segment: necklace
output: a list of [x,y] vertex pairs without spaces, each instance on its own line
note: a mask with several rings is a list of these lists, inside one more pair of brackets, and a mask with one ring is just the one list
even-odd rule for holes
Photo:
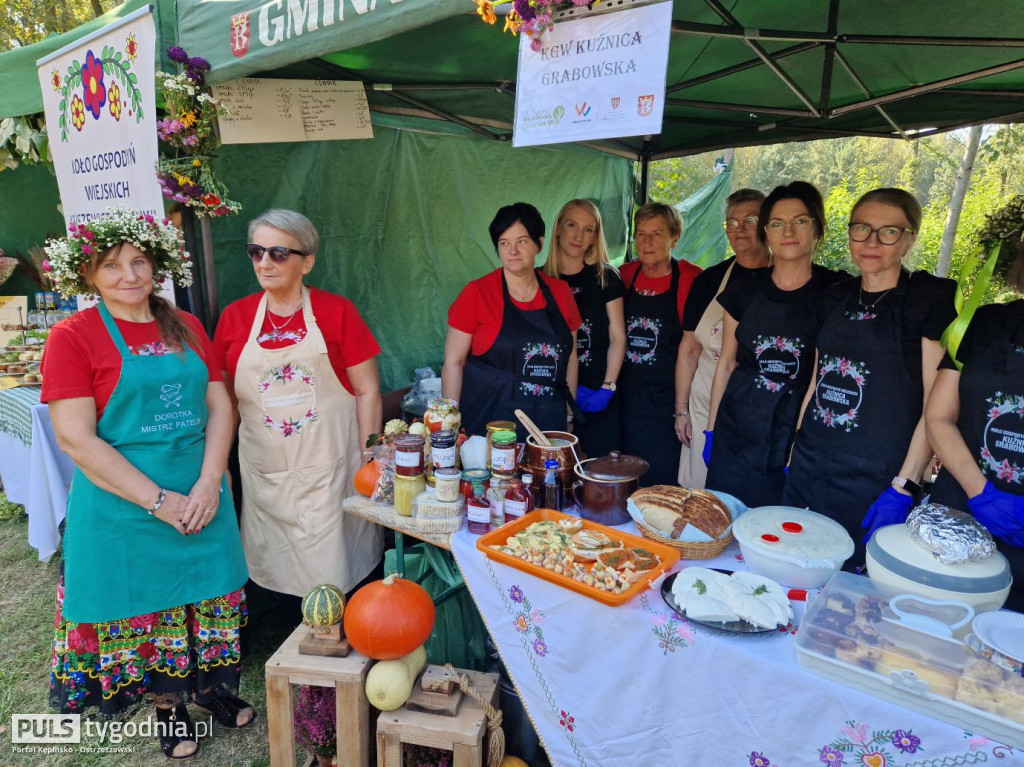
[[892,287],[882,293],[879,297],[869,304],[864,304],[863,292],[863,286],[861,286],[858,302],[861,308],[865,310],[870,311],[894,289]]
[[274,341],[293,336],[294,334],[284,330],[292,321],[303,305],[301,302],[298,307],[279,325],[274,322],[273,315],[268,308],[266,312],[266,318],[272,327],[272,331],[260,337],[259,342]]
[[535,282],[530,290],[529,288],[525,294],[519,295],[515,292],[513,292],[511,286],[509,288],[509,292],[515,301],[522,303],[528,303],[536,294],[539,286]]

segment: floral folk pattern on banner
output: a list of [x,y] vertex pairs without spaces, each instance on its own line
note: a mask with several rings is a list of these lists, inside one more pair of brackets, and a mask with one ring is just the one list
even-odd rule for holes
[[143,119],[142,96],[137,84],[139,78],[131,70],[138,53],[138,44],[134,35],[129,33],[125,39],[122,51],[105,44],[98,55],[89,48],[81,62],[76,58],[63,75],[56,67],[50,73],[50,82],[54,91],[60,94],[58,125],[61,141],[66,143],[68,139],[69,119],[76,132],[82,132],[87,124],[87,114],[98,122],[105,111],[117,123],[125,110],[137,123]]

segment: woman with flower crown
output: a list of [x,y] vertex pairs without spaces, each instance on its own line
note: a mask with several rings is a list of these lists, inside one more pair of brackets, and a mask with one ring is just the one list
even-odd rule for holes
[[41,400],[49,403],[57,441],[76,465],[68,500],[63,575],[58,589],[56,631],[52,661],[51,704],[71,714],[95,709],[110,717],[141,703],[146,692],[156,701],[161,748],[169,758],[191,757],[199,747],[185,703],[190,698],[228,727],[246,727],[255,715],[251,706],[236,696],[240,674],[239,629],[246,616],[244,586],[247,574],[225,470],[233,432],[232,405],[211,354],[210,342],[199,322],[153,292],[166,276],[190,285],[189,262],[171,222],[136,211],[115,208],[107,216],[71,227],[69,238],[49,242],[46,249],[54,283],[63,296],[98,293],[100,303],[54,326],[42,362],[44,381]]
[[820,511],[842,524],[857,544],[849,568],[864,563],[864,545],[876,527],[904,522],[919,493],[922,474],[934,456],[925,432],[924,407],[944,351],[939,339],[955,316],[955,281],[904,268],[906,259],[914,244],[924,215],[916,197],[899,188],[879,188],[863,194],[851,210],[848,229],[850,255],[861,277],[842,281],[832,288],[829,298],[831,307],[817,335],[812,379],[806,395],[783,494],[783,504]]
[[[1001,552],[1008,558],[1014,581],[1005,607],[1024,612],[1024,419],[1024,299],[1013,302],[980,307],[971,320],[954,356],[948,353],[942,362],[925,409],[926,432],[942,465],[932,491],[931,501],[969,512],[992,533]],[[1024,196],[1018,196],[988,219],[978,239],[988,245],[1003,242],[997,266],[1007,285],[1019,295],[1024,295]]]
[[361,463],[361,449],[371,434],[381,431],[382,406],[376,357],[380,350],[365,322],[349,299],[303,284],[317,260],[319,236],[311,220],[294,211],[272,208],[251,221],[245,255],[262,290],[230,304],[221,315],[214,339],[214,352],[239,413],[239,455],[242,491],[241,533],[251,579],[260,586],[278,594],[278,602],[298,620],[301,597],[317,584],[330,583],[349,593],[381,563],[383,540],[379,526],[341,511],[341,501],[353,493],[353,478]]

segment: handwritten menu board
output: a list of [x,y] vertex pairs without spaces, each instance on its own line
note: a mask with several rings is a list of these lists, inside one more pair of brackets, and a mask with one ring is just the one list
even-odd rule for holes
[[368,139],[373,137],[368,103],[364,86],[360,82],[325,80],[288,80],[253,78],[243,78],[212,87],[214,95],[230,112],[219,120],[222,139],[225,144],[314,141],[322,140]]

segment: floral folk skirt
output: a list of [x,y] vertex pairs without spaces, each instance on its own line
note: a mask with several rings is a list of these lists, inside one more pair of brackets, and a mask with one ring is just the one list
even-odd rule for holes
[[246,621],[247,614],[244,588],[222,596],[151,613],[105,623],[76,623],[63,619],[64,578],[58,584],[49,704],[64,713],[84,713],[95,708],[102,717],[111,717],[137,708],[147,694],[180,694],[187,701],[194,692],[210,690],[237,693],[240,676],[240,654],[239,631]]

